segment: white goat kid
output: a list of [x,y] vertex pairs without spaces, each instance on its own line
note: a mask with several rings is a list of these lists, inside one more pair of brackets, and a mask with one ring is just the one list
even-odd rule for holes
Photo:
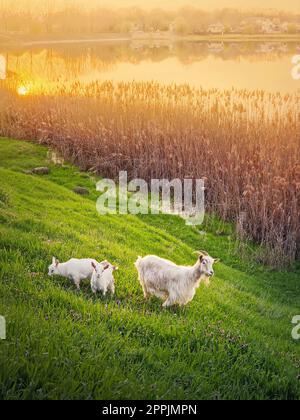
[[52,263],[49,267],[49,276],[58,275],[63,277],[68,278],[73,281],[78,290],[80,289],[80,284],[82,280],[86,279],[90,280],[93,274],[93,269],[92,264],[98,264],[97,260],[91,259],[71,259],[64,263],[60,263],[54,256],[52,262]]
[[204,251],[198,251],[199,257],[195,265],[190,267],[184,266],[178,266],[170,261],[154,256],[139,257],[135,264],[139,274],[139,280],[143,289],[145,299],[150,295],[154,295],[160,298],[166,299],[163,305],[166,308],[178,304],[183,307],[190,302],[194,297],[197,289],[202,281],[209,285],[210,279],[214,274],[213,265],[220,260],[211,257]]
[[119,268],[114,266],[107,261],[105,261],[96,264],[92,263],[93,272],[91,280],[91,288],[93,293],[102,292],[105,297],[108,291],[115,295],[115,282],[113,274],[114,270],[115,272]]

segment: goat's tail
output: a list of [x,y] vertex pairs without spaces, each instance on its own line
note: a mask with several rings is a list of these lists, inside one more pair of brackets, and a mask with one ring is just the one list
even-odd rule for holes
[[138,257],[135,263],[134,262],[135,267],[139,270],[142,259],[141,255],[140,257],[139,255]]

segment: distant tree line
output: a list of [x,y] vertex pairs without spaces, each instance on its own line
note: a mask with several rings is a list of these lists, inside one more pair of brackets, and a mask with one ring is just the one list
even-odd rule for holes
[[[175,11],[169,11],[158,9],[146,11],[136,7],[113,10],[101,8],[90,11],[74,7],[67,7],[63,10],[52,10],[50,1],[49,6],[39,13],[32,11],[16,10],[12,11],[9,7],[0,6],[0,32],[23,33],[34,35],[51,34],[83,34],[106,33],[128,33],[132,31],[172,31],[179,34],[201,34],[207,31],[208,26],[217,22],[224,25],[225,31],[238,26],[242,21],[254,15],[249,12],[243,12],[233,9],[225,9],[212,12],[208,12],[192,7],[185,7]],[[290,23],[290,33],[300,21],[300,16],[285,12],[268,11],[257,16]],[[255,24],[249,27],[249,32],[255,32]]]

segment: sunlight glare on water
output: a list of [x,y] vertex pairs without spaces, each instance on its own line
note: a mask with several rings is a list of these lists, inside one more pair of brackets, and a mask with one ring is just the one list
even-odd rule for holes
[[17,90],[18,95],[21,96],[25,96],[29,94],[29,88],[25,86],[19,86]]

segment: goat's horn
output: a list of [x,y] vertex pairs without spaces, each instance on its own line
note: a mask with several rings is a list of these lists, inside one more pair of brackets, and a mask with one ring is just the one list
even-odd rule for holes
[[195,251],[194,253],[198,255],[202,255],[206,256],[210,255],[205,251],[199,250],[201,251]]
[[200,251],[203,255],[208,256],[210,255],[205,251]]

